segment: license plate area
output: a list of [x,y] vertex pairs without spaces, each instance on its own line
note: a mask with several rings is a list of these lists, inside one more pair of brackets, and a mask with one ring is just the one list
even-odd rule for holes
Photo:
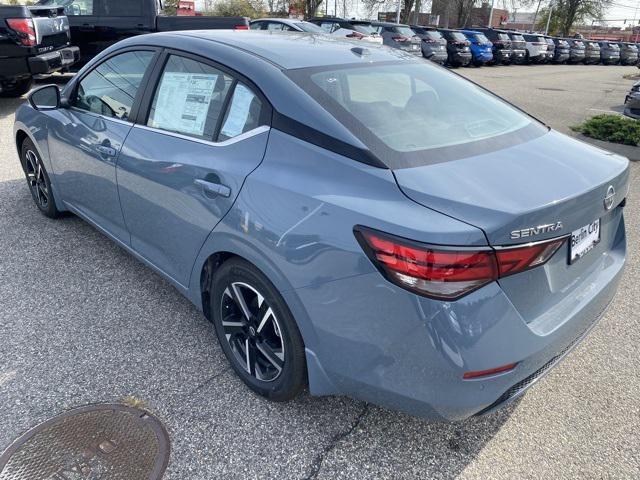
[[589,252],[599,243],[601,238],[600,225],[601,223],[599,218],[593,222],[578,229],[573,231],[570,238],[569,262],[571,265],[583,257]]

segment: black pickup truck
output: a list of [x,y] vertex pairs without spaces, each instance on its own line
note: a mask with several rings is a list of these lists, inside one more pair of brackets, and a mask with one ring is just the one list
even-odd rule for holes
[[68,68],[79,59],[79,49],[70,45],[69,23],[62,8],[47,7],[0,6],[0,96],[20,96],[30,89],[34,75],[45,74]]
[[249,19],[244,17],[188,16],[167,16],[162,14],[162,3],[158,0],[39,0],[37,5],[63,7],[70,24],[72,43],[80,48],[81,56],[81,63],[85,63],[97,54],[112,44],[127,37],[154,32],[202,29],[249,29]]

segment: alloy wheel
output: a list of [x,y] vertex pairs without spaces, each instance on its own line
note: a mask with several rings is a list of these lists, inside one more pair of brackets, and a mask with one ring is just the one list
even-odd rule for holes
[[25,170],[28,183],[35,200],[41,208],[46,209],[49,203],[49,192],[45,178],[44,171],[40,162],[36,154],[31,150],[27,150],[25,154]]
[[263,295],[255,288],[245,282],[233,282],[226,287],[222,295],[221,304],[221,312],[222,326],[226,340],[237,362],[245,371],[258,380],[268,382],[276,380],[283,370],[285,358],[285,349],[280,326],[276,314]]

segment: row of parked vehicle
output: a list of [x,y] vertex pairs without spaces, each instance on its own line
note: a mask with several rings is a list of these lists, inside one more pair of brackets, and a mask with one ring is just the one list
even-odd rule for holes
[[250,29],[320,32],[383,44],[425,57],[435,62],[453,67],[473,65],[477,66],[501,64],[559,63],[610,64],[634,65],[638,63],[638,45],[634,43],[586,40],[579,38],[563,38],[494,28],[446,29],[427,26],[327,17],[317,17],[308,22],[278,18],[265,18],[252,21]]

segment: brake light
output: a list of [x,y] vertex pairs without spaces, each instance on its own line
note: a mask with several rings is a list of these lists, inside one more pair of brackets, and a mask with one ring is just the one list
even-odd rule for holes
[[409,40],[409,37],[402,35],[398,35],[400,36],[393,36],[392,39],[397,42],[405,42]]
[[32,19],[28,18],[11,18],[6,20],[8,27],[16,33],[22,45],[29,46],[36,46],[36,35]]
[[565,239],[558,239],[526,246],[518,247],[513,247],[496,250],[496,254],[499,270],[499,276],[503,277],[509,275],[523,271],[546,263],[560,247],[564,243]]
[[234,30],[249,30],[249,26],[247,25],[235,25],[234,28]]
[[365,35],[359,32],[355,31],[353,31],[353,32],[345,36],[348,38],[352,38],[360,40],[361,39],[365,37]]
[[542,265],[551,258],[564,242],[564,238],[529,245],[503,248],[496,250],[489,247],[481,248],[447,247],[428,245],[361,227],[355,227],[355,235],[366,254],[383,275],[390,281],[401,287],[423,296],[443,300],[455,300],[501,277],[513,274]]

